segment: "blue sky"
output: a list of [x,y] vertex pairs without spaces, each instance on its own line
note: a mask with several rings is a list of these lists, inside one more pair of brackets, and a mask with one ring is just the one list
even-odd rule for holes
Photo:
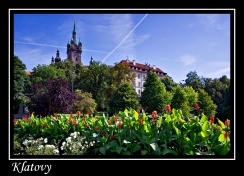
[[187,74],[191,71],[196,71],[199,76],[210,78],[218,78],[225,74],[230,79],[230,14],[223,14],[219,13],[213,14],[184,14],[170,13],[172,14],[159,13],[137,14],[136,11],[130,14],[116,13],[99,13],[94,9],[94,13],[84,14],[87,12],[81,10],[82,14],[71,14],[67,10],[67,14],[50,11],[49,15],[47,10],[44,14],[32,14],[28,13],[18,14],[14,14],[14,54],[20,58],[30,72],[31,70],[39,64],[50,64],[52,56],[56,57],[56,50],[59,49],[61,60],[66,59],[67,42],[71,39],[74,22],[76,23],[77,40],[81,40],[83,49],[82,56],[82,63],[88,66],[91,56],[96,60],[111,65],[124,59],[134,60],[138,63],[154,65],[167,73],[177,83],[185,79]]

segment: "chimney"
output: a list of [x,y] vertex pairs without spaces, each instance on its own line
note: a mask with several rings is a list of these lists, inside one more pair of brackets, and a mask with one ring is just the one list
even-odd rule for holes
[[136,63],[134,59],[133,61],[133,65],[136,65]]

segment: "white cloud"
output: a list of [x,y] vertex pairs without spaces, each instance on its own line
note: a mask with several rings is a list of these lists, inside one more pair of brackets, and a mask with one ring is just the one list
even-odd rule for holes
[[195,56],[189,55],[183,55],[185,56],[181,56],[180,59],[183,64],[183,66],[187,66],[191,65],[196,62],[196,60]]
[[228,76],[230,72],[230,68],[229,67],[225,68],[220,69],[206,75],[213,76],[222,75],[227,74]]

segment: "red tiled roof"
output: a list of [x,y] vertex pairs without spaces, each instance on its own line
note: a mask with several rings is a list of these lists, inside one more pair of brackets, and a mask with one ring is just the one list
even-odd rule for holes
[[148,65],[150,64],[145,64],[135,63],[135,66],[133,62],[134,61],[125,60],[123,60],[119,63],[123,63],[131,67],[135,67],[138,68],[143,69],[146,71],[134,70],[132,71],[140,72],[144,72],[149,70],[149,66],[150,67],[152,71],[157,72],[161,74],[163,74],[158,76],[168,76],[167,73],[163,72],[161,69],[156,67],[156,69],[153,69],[153,66]]

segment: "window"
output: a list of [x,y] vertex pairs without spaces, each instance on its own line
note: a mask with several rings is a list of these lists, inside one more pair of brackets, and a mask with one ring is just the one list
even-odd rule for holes
[[139,96],[141,93],[141,91],[139,89],[138,92]]
[[138,78],[140,78],[140,74],[138,74]]
[[139,88],[141,86],[139,81],[138,84]]

